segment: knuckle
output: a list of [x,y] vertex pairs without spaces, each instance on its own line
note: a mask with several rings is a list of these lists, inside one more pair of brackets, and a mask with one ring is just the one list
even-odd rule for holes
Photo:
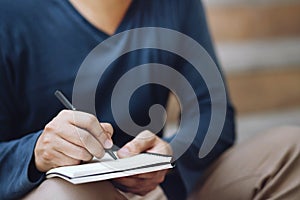
[[47,151],[44,151],[42,155],[43,160],[47,161],[45,162],[51,162],[49,161],[53,160],[54,156],[53,154]]
[[42,133],[44,141],[51,141],[55,136],[56,135],[57,135],[64,132],[64,127],[61,127],[63,126],[56,123],[51,122],[51,123],[48,124],[44,127],[43,134]]
[[80,164],[81,161],[79,160],[73,160],[69,162],[68,165],[76,165]]
[[100,158],[102,158],[104,156],[105,152],[103,149],[99,149],[99,151],[98,149],[96,153],[95,151],[95,157]]
[[149,130],[144,130],[146,131],[142,131],[140,134],[141,137],[150,138],[148,137],[152,137],[155,135]]
[[87,156],[86,155],[85,151],[84,151],[81,149],[80,149],[76,151],[75,152],[78,158],[83,159]]
[[44,145],[49,144],[51,143],[52,139],[51,135],[47,134],[43,136],[42,142]]
[[132,144],[129,146],[134,147],[140,147],[142,142],[144,141],[136,138],[132,140],[129,144]]
[[87,161],[91,161],[93,158],[94,157],[90,154],[89,154],[83,159],[81,160]]
[[49,132],[53,132],[55,128],[55,126],[53,122],[48,123],[45,127],[44,130],[44,131]]
[[63,123],[61,123],[55,120],[54,120],[50,122],[44,127],[44,132],[58,134],[56,133],[61,133],[63,132],[65,127],[64,127]]
[[87,125],[92,125],[98,122],[97,118],[93,115],[89,114],[87,114],[87,118],[86,121]]
[[75,134],[78,134],[80,140],[84,145],[89,143],[90,137],[90,135],[86,133],[80,133],[78,129],[76,128],[75,132],[77,133]]
[[113,126],[109,123],[107,123],[107,129],[111,132],[113,132]]
[[59,115],[58,116],[62,117],[66,117],[70,115],[71,111],[69,110],[63,109],[65,110],[60,111]]
[[82,149],[77,152],[78,157],[82,160],[87,161],[91,160],[92,157],[86,150]]
[[130,152],[134,153],[138,153],[143,150],[143,146],[141,142],[139,141],[132,141],[131,145],[128,145],[128,150],[129,148]]
[[72,134],[73,135],[78,135],[78,137],[81,137],[82,133],[80,133],[80,129],[79,128],[75,126],[71,126],[70,130],[69,130]]
[[146,130],[142,132],[137,136],[137,139],[142,140],[149,142],[154,142],[156,140],[157,136],[155,134],[148,130]]
[[107,135],[103,132],[105,131],[101,129],[98,131],[96,131],[93,133],[96,138],[97,139],[98,139],[102,142],[103,142],[107,139]]
[[114,131],[113,132],[113,128],[111,124],[109,123],[102,123],[102,125],[105,130],[106,131],[111,135],[112,135]]

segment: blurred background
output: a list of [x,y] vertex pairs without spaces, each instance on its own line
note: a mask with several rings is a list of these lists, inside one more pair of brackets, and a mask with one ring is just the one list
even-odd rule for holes
[[[300,126],[300,0],[203,0],[206,10],[208,21],[215,43],[218,56],[227,78],[227,82],[232,100],[237,112],[237,135],[238,141],[242,141],[269,128],[284,125],[296,125]],[[169,101],[168,118],[170,125],[168,130],[172,132],[175,128],[174,124],[179,112],[178,106],[174,97]]]

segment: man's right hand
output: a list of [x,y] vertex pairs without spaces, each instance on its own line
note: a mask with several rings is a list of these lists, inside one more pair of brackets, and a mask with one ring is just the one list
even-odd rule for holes
[[113,129],[111,125],[107,123],[101,123],[101,125],[95,116],[87,113],[77,111],[63,110],[50,122],[45,126],[44,130],[38,139],[34,150],[35,162],[37,169],[42,172],[45,172],[52,168],[62,166],[74,165],[78,164],[82,161],[90,161],[94,156],[100,158],[104,155],[105,151],[104,148],[111,148],[113,144],[111,138],[113,133]]

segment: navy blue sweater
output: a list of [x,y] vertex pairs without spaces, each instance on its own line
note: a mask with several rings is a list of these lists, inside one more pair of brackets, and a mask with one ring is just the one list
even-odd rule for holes
[[[90,51],[109,36],[86,21],[67,0],[0,0],[0,199],[15,199],[23,196],[41,183],[45,178],[43,173],[38,172],[35,168],[33,160],[33,153],[36,141],[46,124],[64,108],[53,94],[55,90],[60,89],[71,99],[74,81],[78,70],[82,62]],[[100,81],[96,96],[96,106],[97,114],[101,121],[111,123],[115,130],[113,138],[115,144],[120,147],[132,139],[117,126],[112,115],[110,103],[113,86],[124,73],[135,66],[147,63],[161,63],[178,69],[189,80],[197,95],[201,114],[200,127],[198,131],[197,138],[191,146],[176,163],[177,168],[166,179],[162,184],[163,189],[170,199],[183,199],[190,193],[197,182],[201,180],[201,176],[207,167],[225,150],[234,143],[234,113],[229,101],[228,102],[226,119],[222,134],[217,144],[208,156],[203,159],[197,157],[199,149],[210,120],[210,102],[207,88],[200,75],[196,75],[195,71],[187,61],[169,52],[152,49],[143,49],[132,52],[117,59],[110,67],[110,72]],[[117,33],[134,28],[143,27],[161,27],[175,30],[183,33],[191,37],[203,46],[213,59],[217,62],[207,26],[203,8],[199,0],[134,0],[118,29]],[[149,123],[148,112],[150,106],[157,103],[165,106],[167,101],[169,92],[166,88],[156,85],[149,85],[141,88],[135,93],[130,102],[130,113],[137,124],[144,125]],[[109,53],[114,53],[113,47]],[[157,135],[162,136],[161,132]]]

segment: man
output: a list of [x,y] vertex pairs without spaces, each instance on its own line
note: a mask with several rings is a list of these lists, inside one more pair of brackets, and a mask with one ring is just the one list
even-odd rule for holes
[[[198,159],[198,152],[209,125],[211,114],[211,105],[208,89],[201,75],[196,73],[192,65],[182,58],[171,53],[156,49],[138,50],[120,57],[113,63],[100,81],[97,89],[96,100],[97,117],[83,111],[66,111],[53,94],[55,90],[60,89],[70,98],[77,72],[84,59],[93,48],[114,34],[139,27],[161,27],[171,29],[187,35],[202,45],[212,58],[216,61],[202,6],[199,0],[153,0],[149,1],[137,0],[72,0],[22,1],[0,0],[0,131],[0,174],[0,199],[11,199],[25,197],[29,199],[40,198],[59,198],[98,199],[121,198],[142,195],[153,199],[155,194],[157,198],[184,199],[193,191],[208,166],[224,151],[232,145],[234,140],[234,111],[228,99],[226,118],[221,137],[209,155],[202,159]],[[188,149],[176,162],[176,168],[169,173],[161,171],[103,182],[74,186],[57,179],[45,180],[45,172],[54,167],[78,164],[82,161],[89,161],[93,156],[102,157],[105,148],[109,148],[114,144],[121,147],[117,155],[124,157],[137,153],[147,151],[171,155],[173,151],[168,143],[173,138],[162,138],[161,130],[157,135],[147,130],[141,130],[135,138],[123,132],[114,120],[110,107],[111,95],[114,85],[123,74],[136,66],[147,63],[160,63],[171,66],[188,79],[196,94],[201,116],[196,137]],[[151,84],[138,89],[130,103],[130,113],[137,124],[144,125],[149,123],[148,111],[152,104],[166,105],[169,94],[168,90],[161,86]],[[116,48],[123,48],[121,43],[107,48],[107,54],[116,55]],[[187,112],[192,112],[194,108],[190,108]]]

